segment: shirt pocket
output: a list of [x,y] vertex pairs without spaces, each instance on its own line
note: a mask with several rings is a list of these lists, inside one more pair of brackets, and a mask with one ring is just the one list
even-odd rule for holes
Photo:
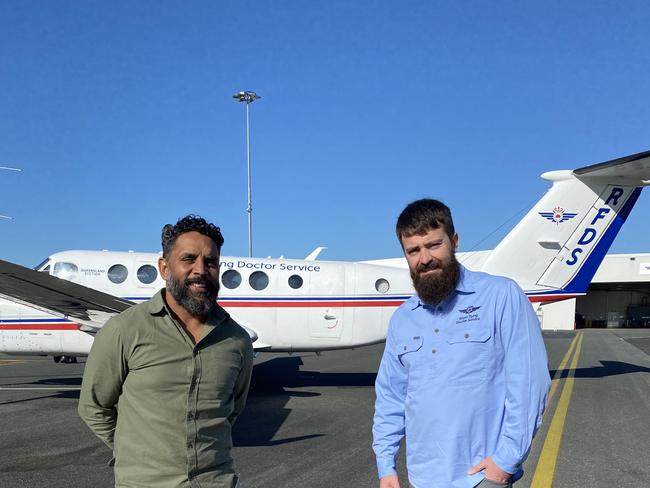
[[402,365],[409,369],[418,362],[421,355],[417,353],[422,350],[423,342],[423,338],[420,336],[417,336],[398,342],[397,347],[397,355],[399,360]]
[[471,326],[461,327],[451,331],[446,339],[449,346],[449,356],[444,368],[448,368],[448,380],[451,384],[468,385],[475,385],[484,382],[487,376],[488,356],[492,335],[491,330],[488,326],[479,323]]
[[202,379],[205,387],[216,394],[216,398],[225,400],[230,398],[233,393],[235,384],[242,367],[242,358],[239,353],[231,351],[214,351],[209,357],[208,366],[203,370]]
[[431,358],[427,356],[424,346],[424,340],[420,335],[400,341],[398,344],[397,355],[400,362],[408,371],[408,385],[410,390],[419,384],[430,376],[432,363]]

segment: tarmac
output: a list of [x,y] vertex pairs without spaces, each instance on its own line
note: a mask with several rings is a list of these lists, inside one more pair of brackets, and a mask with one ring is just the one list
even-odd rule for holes
[[[371,443],[371,429],[375,395],[373,386],[383,344],[354,350],[302,355],[261,354],[256,362],[248,405],[235,426],[233,455],[242,478],[242,488],[283,487],[289,488],[378,487]],[[650,329],[588,329],[580,331],[543,332],[553,381],[552,398],[524,468],[526,473],[514,488],[640,488],[650,486],[650,340]],[[76,409],[84,364],[55,364],[51,358],[0,355],[0,488],[77,487],[113,487],[113,470],[106,465],[111,456],[106,446],[91,433],[77,416]],[[398,461],[401,486],[407,486],[403,453]]]

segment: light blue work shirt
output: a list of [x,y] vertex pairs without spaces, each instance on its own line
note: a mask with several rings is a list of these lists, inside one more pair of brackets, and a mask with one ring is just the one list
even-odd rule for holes
[[529,301],[518,285],[509,279],[471,271],[461,266],[459,283],[451,296],[435,306],[425,305],[414,295],[397,309],[390,321],[385,349],[376,381],[376,399],[373,434],[379,478],[394,473],[401,439],[406,436],[409,482],[416,488],[468,488],[476,486],[485,477],[482,472],[469,476],[466,472],[489,455],[502,470],[512,474],[515,481],[523,474],[521,464],[528,454],[534,434],[540,425],[550,385],[547,358],[538,319]]

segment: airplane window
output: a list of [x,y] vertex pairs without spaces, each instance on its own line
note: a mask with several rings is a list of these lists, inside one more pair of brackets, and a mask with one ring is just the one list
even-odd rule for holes
[[234,289],[238,287],[241,283],[242,279],[241,275],[238,271],[234,270],[228,270],[224,272],[221,278],[222,283],[226,288],[230,289]]
[[386,279],[380,278],[375,282],[375,286],[376,290],[380,293],[384,293],[388,292],[390,288],[390,284],[389,283]]
[[137,272],[137,276],[139,281],[145,284],[149,284],[153,283],[156,279],[157,275],[157,271],[155,267],[149,264],[145,264],[139,268]]
[[269,280],[268,276],[264,272],[260,271],[255,271],[250,275],[249,280],[250,286],[254,289],[259,291],[264,289],[268,286]]
[[75,264],[66,262],[57,262],[54,266],[54,275],[62,279],[71,280],[75,278],[78,272],[78,268]]
[[288,282],[289,286],[294,289],[297,289],[303,286],[303,280],[301,276],[297,275],[293,275],[289,277]]
[[123,265],[119,264],[115,264],[109,268],[107,275],[110,281],[116,284],[123,283],[126,279],[128,275],[128,269]]

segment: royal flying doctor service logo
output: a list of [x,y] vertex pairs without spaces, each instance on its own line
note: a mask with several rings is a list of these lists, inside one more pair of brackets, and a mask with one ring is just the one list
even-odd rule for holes
[[456,321],[456,324],[462,324],[475,321],[480,320],[480,317],[478,313],[476,313],[482,306],[468,306],[467,308],[458,310],[463,315],[459,315]]
[[468,315],[481,308],[480,306],[476,307],[474,306],[470,306],[464,309],[459,309],[459,312],[461,312]]
[[570,213],[565,211],[565,209],[557,205],[552,212],[539,212],[539,215],[548,220],[554,222],[558,225],[561,223],[571,219],[575,217],[578,213]]

